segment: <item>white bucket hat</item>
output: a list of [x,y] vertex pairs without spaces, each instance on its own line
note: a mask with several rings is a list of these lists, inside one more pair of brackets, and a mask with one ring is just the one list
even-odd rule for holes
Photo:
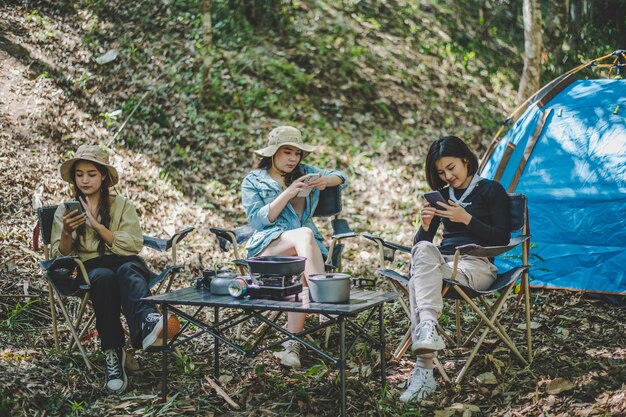
[[291,146],[303,151],[303,157],[309,153],[315,151],[316,146],[312,145],[305,145],[302,141],[302,136],[299,129],[289,126],[279,126],[271,131],[268,136],[268,146],[261,149],[255,150],[255,153],[264,157],[272,157],[281,146]]

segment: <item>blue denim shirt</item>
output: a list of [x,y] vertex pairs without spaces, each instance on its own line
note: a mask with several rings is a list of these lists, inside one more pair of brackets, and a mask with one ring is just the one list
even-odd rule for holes
[[[324,239],[313,222],[312,217],[319,200],[320,191],[314,187],[306,200],[301,220],[292,205],[288,203],[273,222],[269,221],[269,204],[282,193],[283,189],[276,180],[271,177],[266,169],[256,169],[248,174],[244,179],[242,185],[242,202],[249,223],[256,231],[246,244],[247,253],[248,257],[255,256],[264,250],[271,242],[279,237],[283,232],[303,227],[309,227],[313,232],[324,258],[328,252],[324,245]],[[305,164],[300,164],[301,171],[305,174],[321,172],[324,176],[335,175],[342,178],[344,182],[339,186],[343,190],[348,184],[348,178],[343,172],[336,170],[324,170]]]

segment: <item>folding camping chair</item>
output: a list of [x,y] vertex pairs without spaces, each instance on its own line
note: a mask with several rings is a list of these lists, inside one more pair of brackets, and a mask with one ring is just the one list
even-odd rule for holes
[[[452,339],[438,323],[438,329],[447,342],[458,347],[468,347],[485,326],[466,362],[455,378],[455,382],[459,383],[467,371],[490,330],[494,332],[499,338],[526,367],[532,359],[530,305],[530,298],[528,272],[528,265],[530,242],[527,202],[526,196],[522,194],[510,194],[511,232],[519,235],[512,237],[508,245],[495,247],[482,247],[478,245],[465,245],[456,248],[452,276],[444,279],[444,286],[442,291],[444,298],[455,300],[455,317],[456,337]],[[521,245],[522,254],[521,265],[499,274],[490,288],[483,291],[476,290],[455,280],[459,256],[468,255],[487,257],[494,257],[514,248]],[[525,300],[527,351],[527,361],[521,354],[498,319],[506,300],[520,278],[522,290]],[[410,254],[411,248],[386,241],[372,234],[364,234],[365,237],[375,242],[378,248],[381,265],[384,266],[385,261],[394,261],[396,251]],[[480,321],[463,342],[461,335],[461,300],[467,302],[472,311],[478,315]],[[392,284],[393,289],[408,297],[408,286],[409,278],[391,269],[382,268],[376,271]],[[399,360],[412,343],[410,327],[393,354],[393,360]],[[437,366],[446,381],[450,380],[440,363],[436,361]],[[410,315],[406,300],[401,299],[403,310]],[[495,302],[491,305],[487,300],[487,296],[496,296]],[[482,309],[476,304],[472,299],[479,299]]]
[[[86,309],[90,303],[89,299],[90,281],[83,263],[78,257],[70,256],[64,256],[51,259],[50,249],[52,228],[54,221],[54,216],[57,206],[46,206],[38,209],[38,220],[33,233],[33,247],[36,252],[39,248],[39,238],[43,242],[44,259],[41,263],[48,286],[49,301],[52,321],[55,348],[59,350],[59,333],[57,315],[57,307],[61,311],[71,335],[70,351],[77,346],[88,368],[93,369],[80,339],[94,323],[95,317],[92,313],[83,326],[83,319]],[[168,240],[148,236],[144,236],[144,245],[161,252],[171,250],[171,264],[158,274],[152,272],[149,283],[149,287],[153,293],[158,293],[164,290],[169,291],[176,275],[183,269],[177,263],[177,244],[195,228],[189,227],[177,232]],[[78,275],[83,278],[85,284],[79,285]],[[78,305],[72,302],[72,298],[79,299]]]
[[[341,190],[337,187],[329,187],[321,191],[318,204],[312,217],[334,217],[331,223],[333,231],[329,245],[327,246],[329,255],[325,260],[325,269],[328,271],[341,271],[342,267],[341,256],[344,248],[343,239],[355,237],[357,234],[351,230],[346,219],[339,218],[342,208]],[[234,262],[239,266],[241,272],[244,273],[246,263],[242,261],[241,245],[247,241],[255,232],[254,228],[251,225],[247,224],[230,229],[215,227],[210,228],[210,231],[215,234],[219,242],[220,248],[223,252],[228,252],[232,246],[235,258]]]

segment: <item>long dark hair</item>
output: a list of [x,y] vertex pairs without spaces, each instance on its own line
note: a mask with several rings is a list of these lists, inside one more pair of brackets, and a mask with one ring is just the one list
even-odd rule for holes
[[461,139],[455,136],[445,136],[433,142],[429,149],[426,159],[425,166],[425,171],[426,179],[431,189],[436,190],[445,186],[446,182],[441,179],[437,172],[436,162],[443,157],[458,157],[468,164],[468,176],[473,176],[477,171],[479,166],[477,157]]
[[[301,169],[300,163],[303,157],[302,154],[300,160],[296,166],[291,172],[284,175],[285,183],[287,187],[293,183],[297,179],[304,175]],[[272,166],[273,162],[273,156],[271,157],[263,157],[259,162],[256,168],[269,170]]]
[[[111,219],[110,212],[110,193],[109,188],[111,184],[110,176],[107,168],[95,162],[90,161],[104,177],[100,189],[100,202],[98,208],[99,221],[104,227],[109,228]],[[79,190],[79,188],[76,184],[75,176],[76,164],[75,162],[70,169],[70,177],[74,184],[74,197],[78,202],[80,197],[85,200],[86,198],[85,194]],[[78,251],[81,238],[84,239],[86,227],[84,223],[77,230],[77,238],[71,243],[75,253],[79,252]],[[98,241],[98,252],[100,256],[104,256],[105,250],[105,241],[97,234]]]

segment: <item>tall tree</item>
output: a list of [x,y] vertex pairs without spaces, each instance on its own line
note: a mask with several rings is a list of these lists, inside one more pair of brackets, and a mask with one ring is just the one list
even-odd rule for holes
[[210,97],[211,91],[211,79],[212,55],[212,47],[213,41],[212,37],[211,0],[203,0],[202,4],[203,20],[203,35],[204,53],[202,67],[202,86],[203,84],[202,95],[205,100]]
[[523,0],[523,7],[524,35],[524,44],[525,48],[524,59],[524,66],[518,92],[518,103],[523,101],[540,88],[542,38],[542,22],[540,4],[540,0]]

